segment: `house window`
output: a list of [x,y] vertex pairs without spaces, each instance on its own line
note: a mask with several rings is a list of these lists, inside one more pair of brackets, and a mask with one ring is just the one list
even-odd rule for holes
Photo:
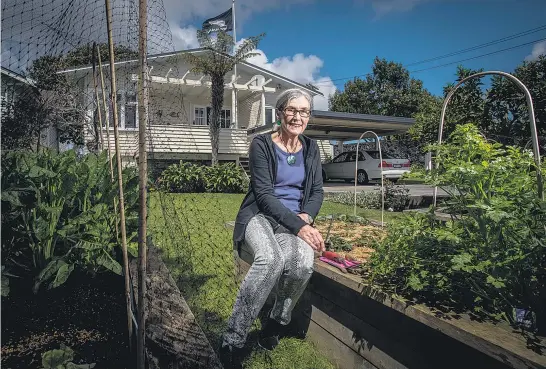
[[272,125],[274,121],[274,108],[270,107],[266,107],[265,110],[265,124],[268,125]]
[[194,117],[193,124],[201,126],[208,125],[205,114],[206,111],[205,107],[195,106],[194,109]]
[[[138,105],[135,92],[127,92],[125,93],[118,93],[117,96],[118,123],[120,129],[136,129],[138,126]],[[111,100],[108,103],[108,114],[109,124],[112,129],[113,127],[113,112]],[[106,127],[106,122],[103,122],[103,126]]]
[[125,107],[124,118],[124,128],[132,129],[137,128],[137,109],[136,92],[127,92],[126,95]]
[[[193,124],[201,126],[209,125],[212,109],[210,107],[194,106],[194,117]],[[231,128],[231,109],[222,109],[220,115],[220,128]]]

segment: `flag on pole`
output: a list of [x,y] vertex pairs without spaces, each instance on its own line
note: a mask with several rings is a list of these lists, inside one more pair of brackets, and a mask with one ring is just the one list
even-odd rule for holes
[[233,31],[233,18],[232,7],[230,9],[219,15],[215,17],[207,19],[203,23],[202,27],[204,31],[213,32],[218,30],[229,31]]

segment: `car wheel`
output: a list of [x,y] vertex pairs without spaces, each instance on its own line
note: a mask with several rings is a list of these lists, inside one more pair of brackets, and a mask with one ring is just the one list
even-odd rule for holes
[[357,182],[359,185],[363,185],[368,184],[369,180],[367,173],[363,170],[358,170],[357,175]]

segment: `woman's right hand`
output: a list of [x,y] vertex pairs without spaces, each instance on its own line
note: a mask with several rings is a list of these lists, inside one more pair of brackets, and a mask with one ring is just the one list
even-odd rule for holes
[[325,245],[322,236],[318,230],[307,224],[302,227],[298,233],[298,236],[311,246],[314,250],[320,253],[325,250]]

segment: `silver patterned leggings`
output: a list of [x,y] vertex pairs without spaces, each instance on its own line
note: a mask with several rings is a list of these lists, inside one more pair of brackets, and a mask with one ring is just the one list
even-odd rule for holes
[[291,233],[282,226],[275,232],[267,219],[259,213],[249,221],[245,233],[245,243],[254,256],[254,261],[240,287],[234,306],[232,314],[228,322],[228,326],[223,338],[223,345],[230,345],[235,348],[244,346],[250,328],[266,301],[270,293],[274,291],[276,296],[275,303],[269,316],[285,326],[291,321],[291,312],[304,290],[313,272],[314,253],[312,248],[304,241]]

